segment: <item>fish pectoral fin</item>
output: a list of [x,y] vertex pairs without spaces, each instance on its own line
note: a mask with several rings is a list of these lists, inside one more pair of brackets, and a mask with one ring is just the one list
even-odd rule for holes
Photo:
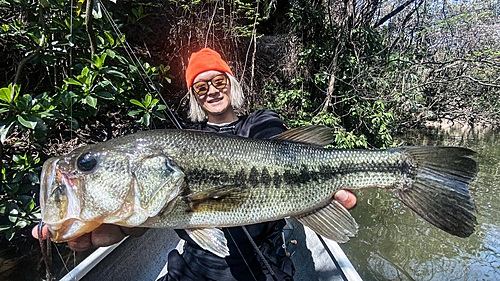
[[202,228],[198,229],[184,229],[190,238],[194,241],[203,249],[209,251],[214,254],[222,258],[223,258],[229,255],[229,249],[227,245],[227,241],[222,230],[217,228]]
[[305,226],[309,227],[315,232],[326,238],[333,240],[339,243],[344,243],[349,241],[349,237],[354,237],[358,231],[358,225],[355,220],[351,215],[341,204],[336,201],[334,201],[323,208],[300,217],[294,217]]
[[246,185],[236,184],[224,184],[222,185],[216,186],[190,194],[185,196],[189,203],[191,212],[199,212],[203,211],[207,212],[216,211],[220,212],[229,211],[242,204],[248,196],[248,189]]
[[272,139],[280,139],[288,141],[304,143],[310,144],[318,146],[323,147],[333,142],[335,137],[331,128],[325,126],[312,125],[291,129],[273,137]]

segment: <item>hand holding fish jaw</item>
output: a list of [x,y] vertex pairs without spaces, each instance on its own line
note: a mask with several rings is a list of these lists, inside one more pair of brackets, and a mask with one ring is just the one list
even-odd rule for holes
[[[81,252],[93,247],[104,247],[112,245],[121,241],[124,237],[128,236],[139,237],[143,235],[149,228],[137,227],[131,228],[108,224],[103,224],[92,231],[74,239],[68,241],[69,248],[77,252]],[[38,230],[39,224],[32,229],[32,236],[38,240]],[[43,239],[46,239],[48,231],[47,226],[43,225],[42,231]]]
[[[122,227],[117,225],[103,224],[101,226],[89,233],[68,241],[69,248],[77,252],[81,252],[93,247],[104,247],[112,245],[121,241],[126,236],[141,237],[149,228],[136,227],[134,228]],[[353,193],[347,190],[339,190],[334,194],[335,199],[348,210],[352,209],[356,206],[357,198]],[[38,225],[32,229],[32,236],[38,240]],[[42,229],[43,239],[46,239],[48,230],[45,224]]]

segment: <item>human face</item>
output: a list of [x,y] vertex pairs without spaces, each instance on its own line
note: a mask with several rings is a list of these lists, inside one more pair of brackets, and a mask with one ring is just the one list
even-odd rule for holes
[[[208,92],[205,94],[200,96],[196,94],[193,94],[202,108],[208,115],[208,121],[214,123],[223,123],[235,121],[237,119],[233,109],[232,109],[230,97],[230,83],[229,78],[227,84],[224,88],[218,89],[211,83],[208,83]],[[201,73],[196,76],[194,80],[193,85],[200,81],[208,81],[218,75],[223,74],[223,72],[212,70]]]

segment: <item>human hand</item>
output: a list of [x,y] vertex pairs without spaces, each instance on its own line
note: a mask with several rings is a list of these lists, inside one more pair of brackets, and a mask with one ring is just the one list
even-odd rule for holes
[[[136,237],[142,236],[148,229],[148,228],[135,227],[133,228],[122,227],[117,225],[103,224],[91,232],[83,235],[74,239],[68,241],[69,248],[77,252],[84,251],[92,247],[100,247],[109,246],[116,243],[120,242],[124,237],[130,235]],[[39,225],[36,225],[32,230],[32,236],[38,240],[38,229]],[[48,231],[47,226],[43,225],[42,231],[43,239],[46,239]]]
[[357,203],[357,199],[355,195],[351,192],[350,191],[341,189],[334,194],[334,199],[347,209],[349,210],[355,207]]

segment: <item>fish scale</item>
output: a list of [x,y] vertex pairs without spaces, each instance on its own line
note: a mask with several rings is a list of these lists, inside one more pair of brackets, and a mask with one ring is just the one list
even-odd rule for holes
[[[217,212],[210,210],[203,212],[186,213],[182,216],[174,218],[164,217],[151,224],[144,224],[153,227],[171,227],[181,225],[181,228],[208,227],[213,224],[224,226],[232,226],[278,219],[285,213],[289,216],[299,215],[326,205],[332,201],[333,193],[342,188],[356,189],[377,186],[393,186],[401,177],[401,173],[397,167],[401,161],[401,153],[389,151],[376,151],[358,150],[346,151],[317,148],[307,144],[293,143],[278,140],[265,142],[246,139],[232,138],[223,145],[214,142],[212,147],[207,145],[203,134],[199,134],[200,139],[191,139],[196,145],[203,146],[199,149],[207,152],[204,158],[195,163],[209,168],[188,168],[193,166],[194,151],[183,151],[183,155],[175,161],[186,174],[186,182],[193,192],[207,189],[225,182],[218,181],[219,176],[229,179],[227,183],[245,185],[250,191],[242,204],[229,211]],[[271,184],[259,184],[267,181],[262,177],[263,171],[275,175]],[[162,225],[169,221],[171,225]],[[259,154],[251,153],[259,150]],[[304,174],[313,175],[308,177]],[[262,210],[263,205],[266,209]]]

